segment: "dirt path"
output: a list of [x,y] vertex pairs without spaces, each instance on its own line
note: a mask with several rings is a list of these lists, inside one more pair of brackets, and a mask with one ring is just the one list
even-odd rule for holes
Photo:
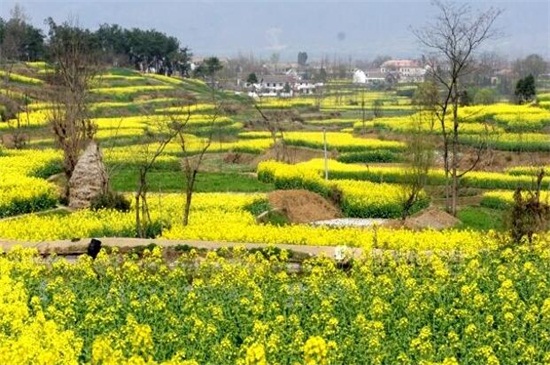
[[[128,247],[145,246],[153,243],[162,247],[166,247],[182,245],[186,245],[198,248],[203,248],[212,250],[224,247],[244,247],[247,249],[267,247],[267,244],[203,241],[183,240],[146,239],[128,238],[98,238],[104,246],[121,247]],[[82,239],[76,242],[68,240],[49,241],[34,243],[16,241],[0,240],[0,246],[3,251],[7,251],[17,245],[27,247],[37,248],[40,253],[61,253],[65,254],[86,252],[87,246],[91,239]],[[336,246],[321,246],[299,245],[277,244],[271,246],[286,250],[302,253],[312,256],[321,256],[334,257]],[[362,249],[358,248],[349,248],[349,252],[353,257],[358,258],[362,255]]]

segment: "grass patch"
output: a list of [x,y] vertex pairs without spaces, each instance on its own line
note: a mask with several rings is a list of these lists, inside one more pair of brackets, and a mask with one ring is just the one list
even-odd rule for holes
[[503,211],[499,210],[476,206],[469,206],[461,209],[458,213],[458,218],[462,221],[458,228],[465,229],[470,229],[483,231],[487,231],[491,229],[499,231],[504,231]]
[[[224,173],[202,172],[197,175],[195,190],[197,192],[266,192],[274,190],[273,184],[263,183],[251,176],[235,173]],[[148,173],[149,188],[151,192],[181,192],[184,188],[184,179],[183,174],[178,171],[159,170],[155,170]],[[117,170],[111,177],[111,185],[114,190],[124,192],[135,191],[137,184],[137,180],[138,174],[135,168]]]

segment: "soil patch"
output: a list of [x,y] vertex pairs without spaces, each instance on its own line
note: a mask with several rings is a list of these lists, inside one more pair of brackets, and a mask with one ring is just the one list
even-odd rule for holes
[[429,229],[442,230],[447,228],[451,228],[460,223],[460,220],[444,211],[435,207],[431,207],[407,219],[404,223],[399,220],[391,220],[386,226],[394,228],[398,228],[403,227],[414,230],[419,230],[429,228]]
[[[299,147],[290,146],[286,146],[285,150],[284,157],[285,162],[293,164],[308,161],[312,159],[324,157],[324,152],[321,150]],[[273,160],[277,158],[277,153],[273,147],[261,155],[256,158],[252,163],[255,167],[259,163],[263,161],[269,160]],[[335,152],[331,151],[329,153],[329,158],[334,158],[338,155]],[[279,152],[280,156],[283,153]]]
[[318,194],[305,190],[278,190],[268,194],[268,198],[269,202],[272,207],[281,211],[287,216],[291,223],[306,223],[323,220],[327,220],[341,217],[342,215],[339,209]]
[[236,152],[228,152],[224,155],[223,160],[225,163],[234,164],[240,164],[247,165],[252,163],[257,157],[257,155],[248,153]]

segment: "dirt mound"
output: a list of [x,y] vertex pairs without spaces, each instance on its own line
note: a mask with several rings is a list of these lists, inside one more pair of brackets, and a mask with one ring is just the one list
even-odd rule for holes
[[318,194],[305,190],[278,190],[268,194],[268,199],[272,207],[281,211],[287,216],[292,223],[307,223],[315,221],[332,219],[341,217],[341,211],[332,204]]
[[439,230],[452,227],[460,223],[460,220],[444,211],[441,210],[435,207],[431,207],[410,218],[405,221],[405,227],[412,229],[420,229],[429,228]]

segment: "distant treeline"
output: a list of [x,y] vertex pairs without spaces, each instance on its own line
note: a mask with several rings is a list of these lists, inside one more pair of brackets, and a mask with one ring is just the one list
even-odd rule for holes
[[176,71],[184,75],[188,75],[191,53],[188,47],[182,47],[178,39],[153,29],[145,30],[135,28],[127,29],[115,24],[103,24],[94,32],[69,23],[57,24],[50,18],[45,21],[49,28],[47,35],[26,21],[24,15],[16,8],[12,13],[12,17],[8,20],[0,19],[0,58],[4,61],[53,61],[51,46],[56,41],[54,39],[71,35],[81,37],[83,43],[87,44],[90,51],[98,54],[102,60],[115,66],[131,66],[141,70],[166,74],[170,74]]

